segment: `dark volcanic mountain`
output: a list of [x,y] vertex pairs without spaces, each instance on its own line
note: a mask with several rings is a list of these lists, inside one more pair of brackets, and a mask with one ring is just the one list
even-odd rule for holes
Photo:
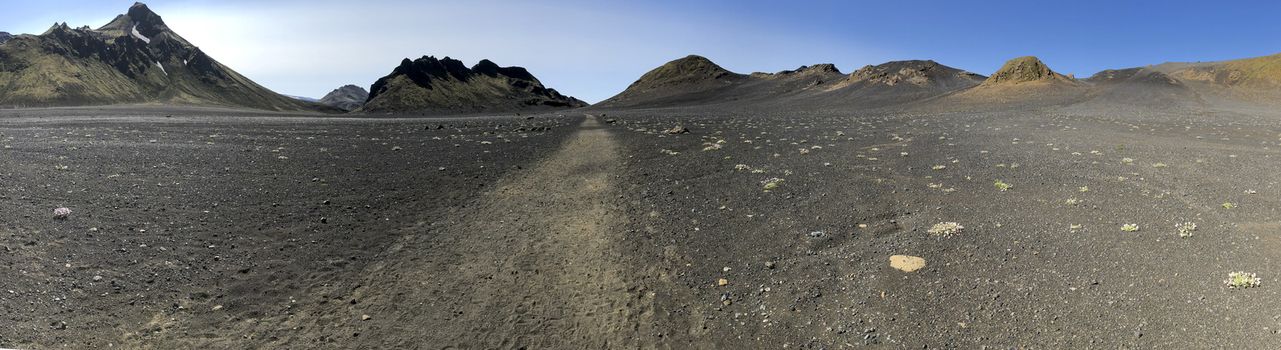
[[235,106],[274,110],[300,110],[320,107],[291,99],[268,90],[221,64],[169,29],[162,19],[141,3],[135,3],[127,12],[97,30],[86,27],[72,28],[64,24],[56,24],[43,34],[15,36],[0,46],[0,105],[58,106],[133,103],[160,103]]
[[488,60],[482,60],[470,69],[461,62],[447,57],[438,60],[434,57],[425,56],[416,60],[405,59],[391,74],[379,79],[373,84],[367,101],[360,111],[375,113],[423,113],[442,114],[515,111],[583,107],[586,103],[545,87],[525,69],[520,67],[501,67]]
[[363,106],[368,99],[370,94],[365,89],[355,85],[346,85],[330,92],[320,99],[319,103],[341,109],[347,111],[355,110]]

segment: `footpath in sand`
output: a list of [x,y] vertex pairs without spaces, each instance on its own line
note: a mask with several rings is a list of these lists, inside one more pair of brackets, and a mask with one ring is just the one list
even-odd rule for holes
[[629,290],[622,259],[613,244],[620,220],[614,199],[618,196],[612,181],[620,164],[616,143],[591,115],[561,149],[531,169],[514,171],[498,183],[495,188],[425,233],[409,237],[389,249],[368,271],[371,282],[354,292],[364,297],[354,308],[368,313],[369,334],[362,334],[358,343],[393,347],[429,345],[434,348],[623,348],[648,347],[653,305],[652,293]]

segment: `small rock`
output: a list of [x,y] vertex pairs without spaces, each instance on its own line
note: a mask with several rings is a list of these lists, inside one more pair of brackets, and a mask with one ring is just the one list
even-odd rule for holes
[[725,286],[729,284],[729,282],[728,280],[724,278],[721,278],[717,280],[717,285],[720,286]]
[[904,255],[894,255],[890,257],[890,266],[896,269],[906,272],[913,272],[926,266],[926,262],[923,258],[914,256]]
[[366,321],[372,319],[372,316],[365,314],[366,315],[362,315],[361,318],[362,321]]
[[673,135],[682,134],[686,134],[690,132],[687,128],[686,128],[682,126],[678,125],[670,129],[663,131],[667,134]]
[[772,261],[769,261],[765,262],[765,267],[768,269],[773,269],[776,267],[776,263]]

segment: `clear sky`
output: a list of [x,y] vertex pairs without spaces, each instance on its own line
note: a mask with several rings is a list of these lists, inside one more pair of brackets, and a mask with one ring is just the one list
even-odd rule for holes
[[[835,63],[844,72],[890,60],[925,59],[987,75],[1012,56],[1037,55],[1058,72],[1087,76],[1102,69],[1131,67],[1173,61],[1210,61],[1281,53],[1281,2],[1183,1],[947,1],[821,1],[689,0],[625,1],[603,0],[538,1],[246,0],[155,0],[147,2],[174,30],[218,60],[269,88],[285,94],[318,97],[345,83],[367,87],[394,68],[402,58],[428,55],[457,57],[469,65],[485,57],[501,65],[523,65],[549,87],[593,103],[618,93],[647,70],[688,54],[701,54],[735,72],[777,71],[815,63]],[[0,0],[0,31],[39,34],[55,22],[99,27],[127,9],[133,1],[97,0]]]

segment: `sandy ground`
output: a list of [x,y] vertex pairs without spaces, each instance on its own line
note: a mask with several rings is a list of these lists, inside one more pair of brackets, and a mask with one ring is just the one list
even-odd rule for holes
[[[1068,107],[983,112],[871,113],[681,109],[583,112],[565,116],[400,120],[317,119],[167,111],[16,111],[1,117],[0,273],[7,282],[0,294],[0,346],[26,348],[678,348],[1281,348],[1281,300],[1276,252],[1281,251],[1281,190],[1275,181],[1281,120],[1267,113],[1130,110]],[[1257,273],[1262,283],[1254,288],[1230,288],[1223,282],[1233,270]],[[911,273],[889,267],[891,255],[921,256],[926,266]],[[965,227],[948,235],[928,232],[943,221]],[[51,210],[64,205],[75,211],[68,220],[53,219]],[[1183,238],[1175,225],[1191,222],[1198,228]],[[662,132],[676,124],[689,128],[687,135]]]

